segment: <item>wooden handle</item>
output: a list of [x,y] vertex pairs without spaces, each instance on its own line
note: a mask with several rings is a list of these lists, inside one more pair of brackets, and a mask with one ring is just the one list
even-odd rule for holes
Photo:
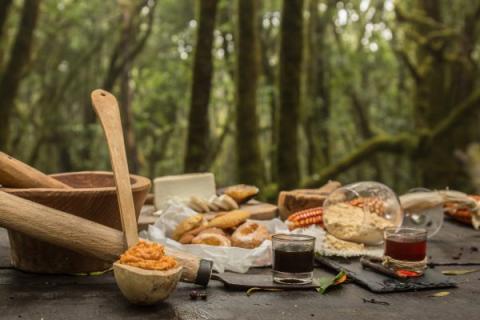
[[62,189],[71,187],[55,179],[4,153],[0,151],[0,185],[11,188],[53,188]]
[[[125,241],[123,233],[117,230],[49,207],[0,191],[0,226],[23,233],[40,240],[83,254],[96,257],[109,262],[115,262],[127,247]],[[173,256],[183,265],[182,280],[188,282],[196,283],[201,261],[201,259],[193,255],[175,250],[166,249],[167,254]]]
[[139,239],[133,199],[132,194],[124,141],[121,119],[118,104],[116,99],[113,95],[106,91],[98,89],[92,92],[91,97],[94,109],[100,121],[108,144],[111,162],[117,191],[117,195],[122,225],[125,235],[128,247],[135,245]]
[[81,253],[90,255],[106,261],[115,261],[125,249],[124,241],[122,232],[106,226],[54,209],[39,204],[4,192],[0,190],[0,226],[20,232],[46,242],[56,245]]

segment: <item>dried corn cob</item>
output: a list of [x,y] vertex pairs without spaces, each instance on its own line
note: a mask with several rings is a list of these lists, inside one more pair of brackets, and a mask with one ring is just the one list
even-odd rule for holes
[[351,200],[350,203],[352,205],[361,208],[367,208],[371,212],[376,214],[380,216],[384,215],[385,206],[384,208],[384,202],[380,199],[376,197],[361,197]]
[[449,216],[458,221],[468,225],[472,225],[472,217],[471,212],[465,209],[460,209],[458,210],[452,211],[446,210],[445,213]]
[[[444,210],[445,214],[456,220],[460,222],[468,225],[472,225],[472,215],[471,211],[467,208],[461,206],[457,203],[453,203],[451,202],[449,203],[445,203],[444,208]],[[478,195],[469,195],[469,197],[474,199],[475,201],[479,202],[480,200],[480,196]]]
[[287,218],[287,224],[290,230],[298,228],[303,228],[307,227],[311,225],[318,225],[323,227],[323,207],[316,207],[308,209],[299,211],[291,215]]

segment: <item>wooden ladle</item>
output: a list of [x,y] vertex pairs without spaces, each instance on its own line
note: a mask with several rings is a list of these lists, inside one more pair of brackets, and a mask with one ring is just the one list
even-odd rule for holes
[[[108,145],[117,193],[122,225],[128,247],[132,247],[139,241],[135,211],[131,187],[119,107],[116,98],[108,92],[103,90],[94,90],[91,95],[93,106],[102,126]],[[152,304],[167,298],[169,294],[173,291],[180,278],[182,271],[182,267],[178,267],[174,269],[165,271],[149,270],[145,270],[121,264],[117,261],[114,265],[114,273],[117,284],[124,295],[129,301],[138,304]]]
[[91,97],[94,109],[101,123],[108,145],[110,157],[117,193],[118,202],[122,225],[128,248],[134,245],[139,241],[135,210],[133,199],[124,141],[121,119],[118,104],[116,98],[108,92],[103,90],[96,90],[91,93]]

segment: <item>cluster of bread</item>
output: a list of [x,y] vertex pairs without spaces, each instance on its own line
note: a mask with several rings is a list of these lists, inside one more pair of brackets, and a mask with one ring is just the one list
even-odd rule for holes
[[251,249],[257,247],[264,241],[271,238],[271,236],[266,227],[260,224],[246,220],[251,216],[248,212],[240,210],[234,210],[229,212],[225,212],[209,218],[205,215],[198,214],[188,218],[179,223],[174,231],[172,238],[183,244],[200,244],[207,245],[228,247],[232,246]]

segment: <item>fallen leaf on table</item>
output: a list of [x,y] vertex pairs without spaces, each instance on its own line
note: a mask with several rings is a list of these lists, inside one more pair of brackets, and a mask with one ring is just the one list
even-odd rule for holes
[[456,270],[446,270],[440,272],[445,275],[463,275],[480,271],[480,269],[458,269]]
[[316,290],[322,294],[324,294],[328,288],[339,285],[347,280],[347,276],[345,272],[344,271],[340,271],[335,277],[322,277],[315,279],[314,279],[313,283],[319,287]]
[[443,291],[442,292],[438,292],[429,296],[430,297],[444,297],[449,295],[450,293],[451,292]]

